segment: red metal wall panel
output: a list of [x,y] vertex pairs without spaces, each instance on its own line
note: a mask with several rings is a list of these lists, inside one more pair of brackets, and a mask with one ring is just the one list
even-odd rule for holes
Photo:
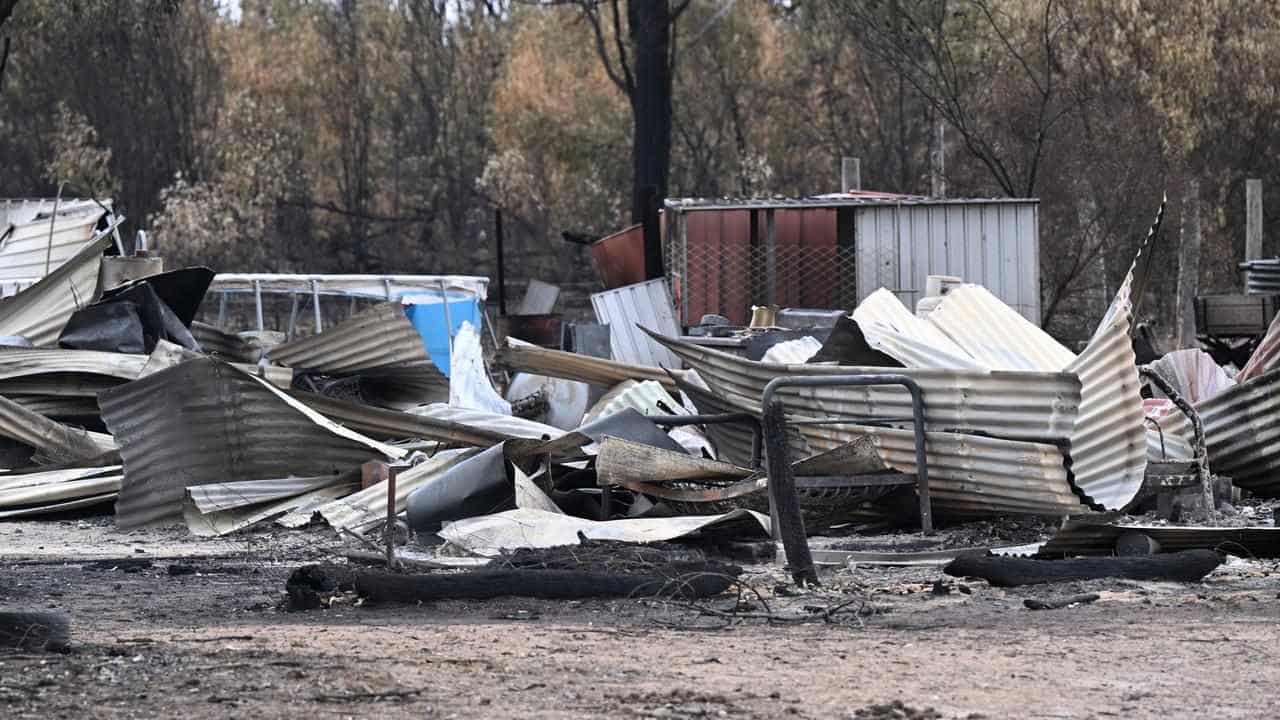
[[[683,322],[695,325],[703,315],[711,313],[725,315],[733,324],[747,324],[751,305],[765,303],[765,296],[752,297],[752,287],[763,288],[766,269],[764,242],[766,227],[764,211],[758,211],[758,241],[754,250],[750,235],[750,210],[707,210],[686,213],[687,274],[682,292],[688,293],[688,312]],[[837,308],[840,267],[837,240],[837,210],[828,208],[775,210],[776,303],[784,307]]]

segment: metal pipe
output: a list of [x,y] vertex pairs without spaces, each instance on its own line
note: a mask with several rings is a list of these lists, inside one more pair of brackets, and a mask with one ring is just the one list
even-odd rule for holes
[[438,283],[441,296],[443,312],[446,325],[446,330],[450,355],[450,360],[452,360],[453,347],[454,341],[454,332],[451,317],[447,292],[443,280],[439,280]]
[[507,312],[506,303],[505,282],[504,246],[505,242],[502,212],[501,208],[495,208],[496,265],[497,283],[499,310],[500,317],[506,316]]
[[310,281],[313,304],[314,322],[314,334],[319,334],[322,330],[322,318],[319,289],[318,281],[314,279]]
[[259,332],[264,331],[264,320],[262,300],[261,287],[260,281],[256,280],[253,283],[255,299],[255,303],[257,326]]
[[299,308],[300,298],[297,294],[291,294],[292,301],[291,304],[291,311],[288,326],[286,332],[286,340],[292,340],[295,330]]
[[55,223],[58,212],[61,196],[66,182],[59,184],[54,203],[53,211],[50,217],[50,224],[49,237],[47,245],[46,260],[44,274],[48,275],[50,271],[52,247],[53,243]]
[[218,309],[217,324],[220,329],[224,329],[225,325],[228,301],[228,292],[223,291],[219,293],[219,304]]

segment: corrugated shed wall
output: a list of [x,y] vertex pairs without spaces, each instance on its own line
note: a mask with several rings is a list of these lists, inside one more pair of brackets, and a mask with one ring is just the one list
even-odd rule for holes
[[[887,287],[912,309],[923,294],[928,274],[955,275],[984,286],[1034,324],[1040,324],[1038,206],[1034,201],[1020,202],[971,202],[889,204],[879,203],[853,207],[854,242],[839,243],[837,209],[816,207],[775,210],[776,303],[785,307],[840,308],[850,310],[878,288]],[[748,322],[750,305],[766,303],[766,211],[757,209],[757,239],[753,244],[749,209],[711,209],[684,212],[684,239],[671,244],[676,253],[683,244],[684,258],[667,258],[674,272],[683,272],[678,306],[685,309],[684,324],[696,324],[705,313],[723,314],[737,325]]]
[[858,293],[860,301],[882,286],[891,290],[912,309],[923,295],[928,274],[956,275],[968,282],[982,285],[1033,323],[1039,324],[1038,206],[1029,203],[964,203],[929,205],[877,205],[855,209],[855,230],[858,253]]

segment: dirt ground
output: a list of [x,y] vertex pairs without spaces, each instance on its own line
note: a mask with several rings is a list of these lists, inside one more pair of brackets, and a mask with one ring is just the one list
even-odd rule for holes
[[[105,517],[80,520],[0,523],[0,608],[63,609],[72,617],[73,648],[66,654],[0,654],[0,718],[243,718],[722,718],[1253,718],[1275,716],[1280,675],[1280,569],[1275,562],[1232,559],[1199,585],[1106,581],[1010,590],[945,577],[938,568],[825,568],[823,589],[795,596],[774,592],[783,575],[774,565],[750,566],[745,581],[761,593],[704,602],[712,614],[684,604],[637,600],[444,602],[410,607],[341,606],[302,614],[280,609],[286,576],[295,566],[331,557],[340,545],[328,530],[266,531],[224,540],[198,541],[179,528],[121,533]],[[1022,607],[1024,598],[1099,592],[1099,602],[1038,613]],[[824,620],[822,612],[847,601],[843,609]],[[791,620],[770,623],[765,613]]]

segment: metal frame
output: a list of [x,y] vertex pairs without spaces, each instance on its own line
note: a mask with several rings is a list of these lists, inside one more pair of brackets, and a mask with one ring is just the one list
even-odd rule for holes
[[[1193,430],[1193,449],[1198,481],[1202,487],[1207,487],[1210,474],[1208,464],[1205,429],[1199,414],[1191,404],[1185,400],[1167,380],[1155,370],[1147,366],[1138,367],[1139,375],[1155,386],[1188,418]],[[1156,429],[1161,432],[1162,450],[1163,452],[1163,433],[1157,423]]]
[[[899,385],[907,388],[912,398],[912,419],[914,428],[918,494],[922,529],[927,535],[933,532],[932,516],[927,464],[923,393],[919,385],[910,377],[900,374],[868,374],[864,375],[848,375],[789,377],[776,378],[767,384],[762,395],[762,406],[767,410],[775,400],[776,392],[783,387],[817,387]],[[786,436],[770,438],[769,428],[765,428],[765,444],[771,447],[786,443]],[[771,518],[775,507],[773,493],[770,494]],[[779,532],[775,529],[775,538]]]

